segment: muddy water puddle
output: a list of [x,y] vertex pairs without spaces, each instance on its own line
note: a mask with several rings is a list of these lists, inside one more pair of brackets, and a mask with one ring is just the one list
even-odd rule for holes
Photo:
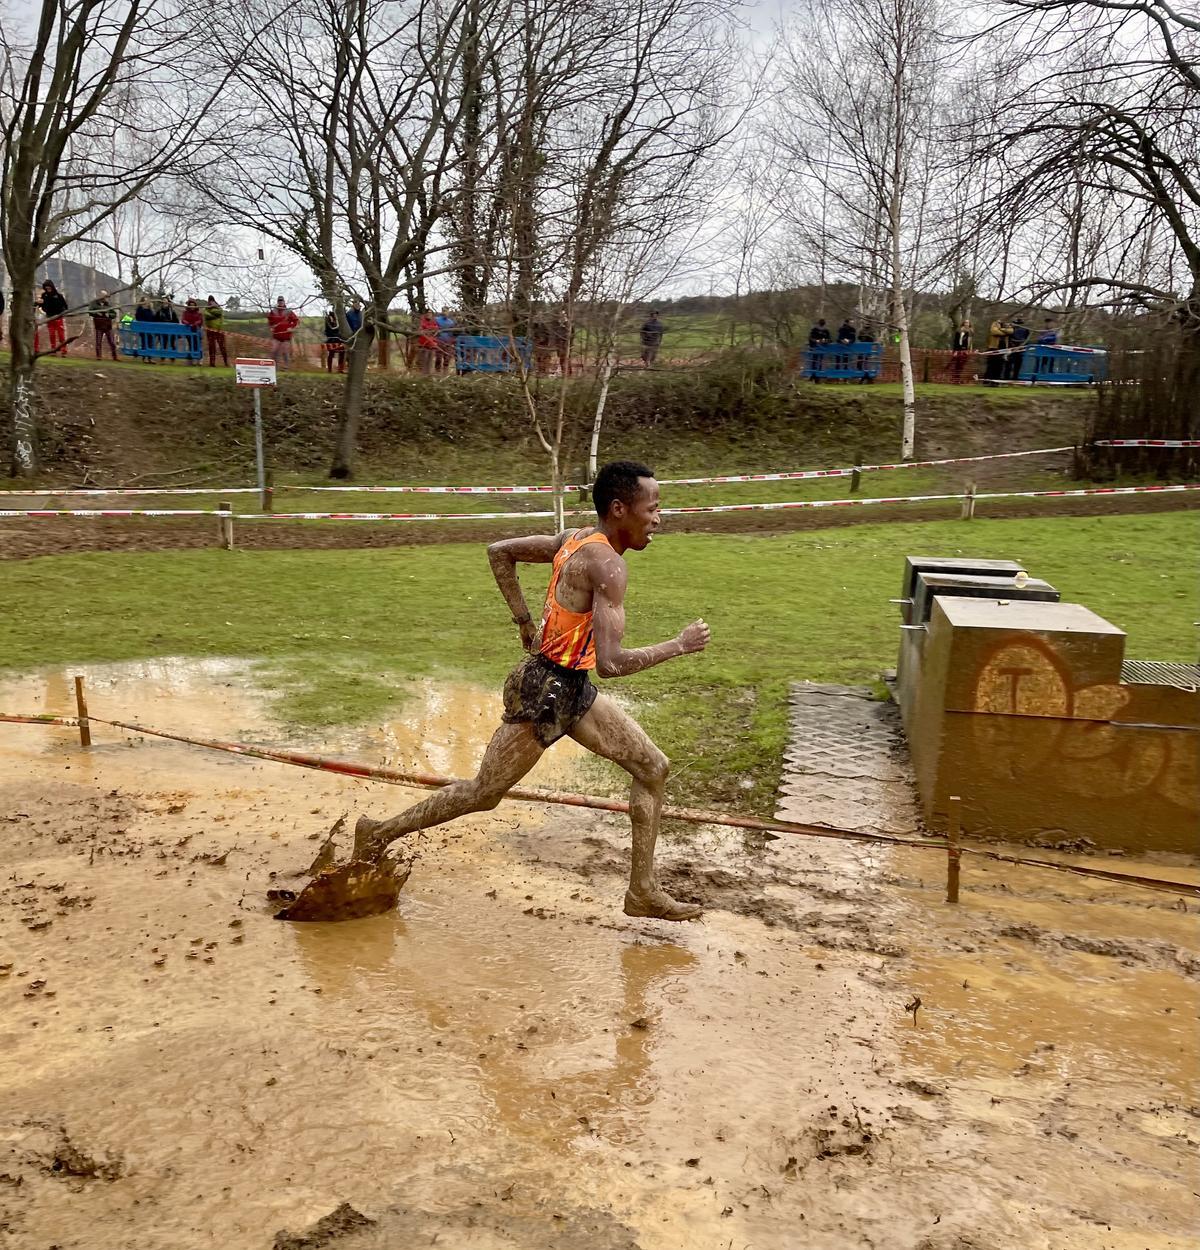
[[[655,1250],[905,1248],[924,1250],[1078,1250],[1187,1247],[1194,1224],[1196,982],[1180,959],[1194,958],[1194,912],[1171,911],[1171,900],[998,865],[968,866],[959,910],[939,903],[941,862],[915,853],[670,830],[661,853],[668,884],[713,904],[703,923],[676,928],[619,914],[629,837],[621,817],[512,804],[428,835],[397,914],[337,925],[281,925],[260,902],[268,873],[301,866],[342,811],[392,812],[418,793],[96,730],[97,746],[83,753],[69,730],[3,726],[0,779],[6,869],[0,897],[0,1247],[267,1250],[280,1229],[312,1231],[307,1246]],[[248,667],[229,660],[85,669],[93,711],[207,736],[284,742]],[[495,692],[429,682],[414,687],[389,721],[292,744],[459,775],[474,768],[499,708]],[[4,683],[0,708],[35,711],[71,708],[68,673]],[[571,785],[579,762],[565,743],[546,754],[537,782]]]

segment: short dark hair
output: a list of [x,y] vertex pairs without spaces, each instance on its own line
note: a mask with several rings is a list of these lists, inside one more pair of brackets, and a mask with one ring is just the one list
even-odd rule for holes
[[599,470],[592,488],[592,494],[598,516],[602,519],[607,515],[614,501],[619,500],[630,506],[636,499],[640,489],[639,478],[654,478],[654,470],[639,462],[624,460],[607,463]]

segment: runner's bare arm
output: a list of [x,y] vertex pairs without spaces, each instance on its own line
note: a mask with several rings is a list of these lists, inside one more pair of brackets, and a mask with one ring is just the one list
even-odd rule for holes
[[567,536],[567,531],[556,536],[536,535],[498,541],[488,546],[488,559],[497,584],[512,614],[513,622],[519,627],[523,646],[528,650],[532,644],[537,628],[525,600],[516,569],[517,563],[551,563]]
[[593,626],[596,651],[596,673],[601,678],[627,676],[680,656],[701,651],[707,646],[711,634],[704,620],[698,620],[689,625],[674,639],[638,649],[624,649],[621,644],[625,628],[624,596],[627,584],[627,568],[620,558],[611,553],[597,557],[593,566]]

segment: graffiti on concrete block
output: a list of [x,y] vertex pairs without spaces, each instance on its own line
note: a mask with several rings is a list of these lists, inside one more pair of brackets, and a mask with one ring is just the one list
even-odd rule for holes
[[1005,640],[983,655],[974,679],[972,705],[971,730],[982,768],[1016,783],[1046,782],[1086,798],[1158,797],[1183,809],[1200,810],[1199,731],[1154,729],[1156,687],[1107,683],[1077,685],[1067,660],[1045,637],[1021,633]]

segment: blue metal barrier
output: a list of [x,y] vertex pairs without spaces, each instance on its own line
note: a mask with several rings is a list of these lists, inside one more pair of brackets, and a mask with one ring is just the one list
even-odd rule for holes
[[1017,380],[1032,383],[1086,385],[1105,380],[1107,375],[1107,356],[1101,351],[1088,351],[1065,346],[1034,344],[1024,349]]
[[810,347],[805,350],[801,366],[801,377],[816,380],[844,380],[873,381],[879,374],[882,364],[883,343],[878,342],[857,342],[850,344],[831,343],[817,347]]
[[531,345],[529,339],[492,336],[457,335],[455,341],[456,368],[458,373],[481,372],[512,372],[516,363],[514,347],[527,371],[531,368]]
[[178,323],[133,321],[119,324],[120,352],[132,358],[195,361],[202,360],[201,334],[199,329]]

